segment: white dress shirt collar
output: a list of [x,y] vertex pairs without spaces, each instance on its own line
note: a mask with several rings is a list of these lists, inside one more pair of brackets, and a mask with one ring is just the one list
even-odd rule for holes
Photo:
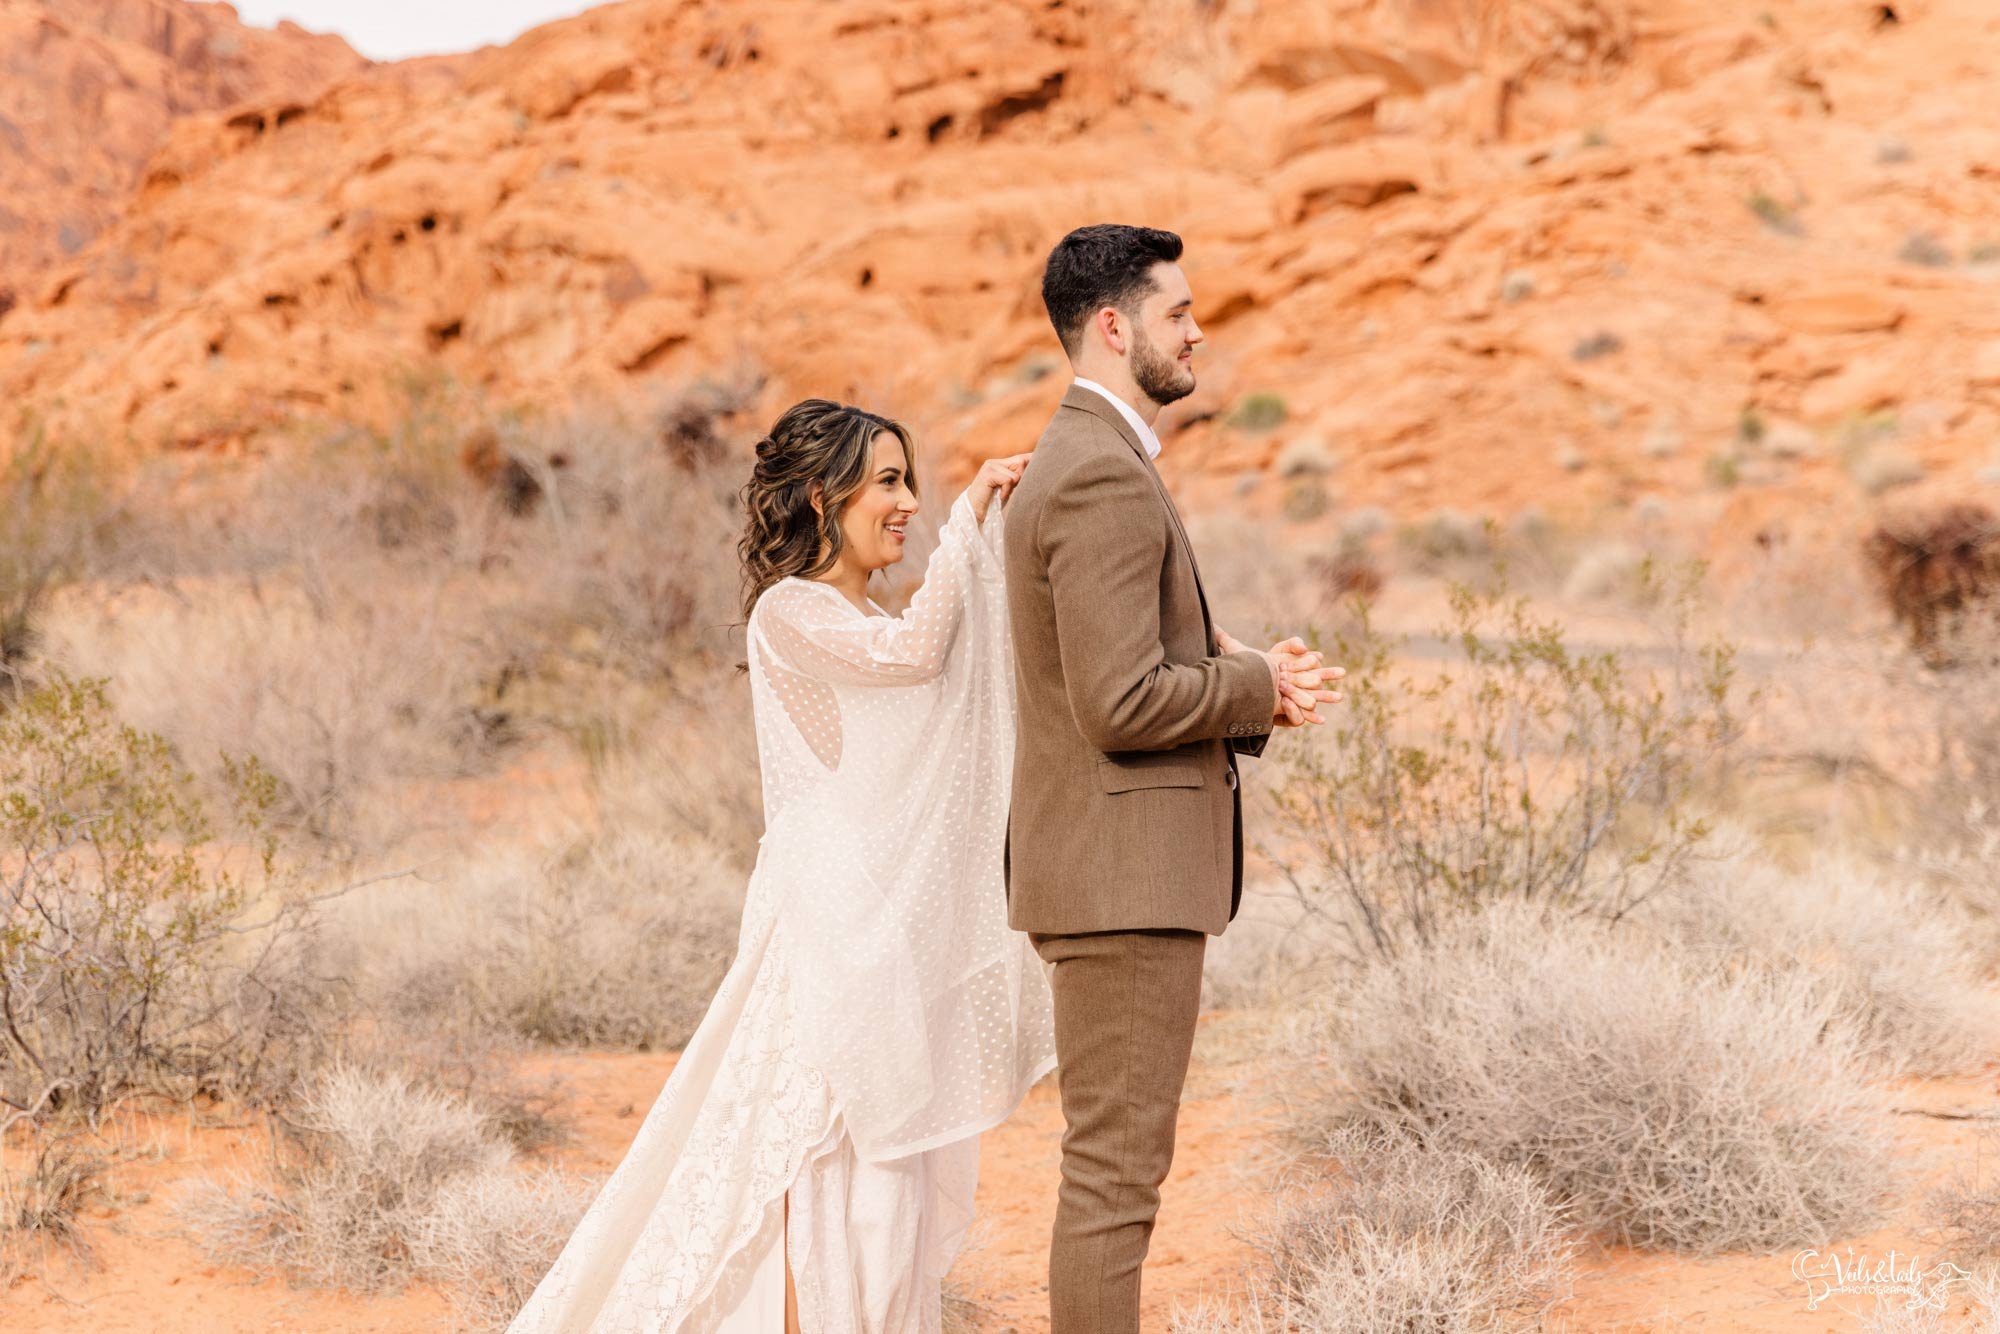
[[1149,459],[1157,459],[1161,451],[1161,443],[1153,430],[1137,413],[1132,407],[1107,388],[1091,380],[1079,376],[1074,379],[1074,385],[1093,391],[1107,399],[1120,413],[1131,426],[1144,447]]

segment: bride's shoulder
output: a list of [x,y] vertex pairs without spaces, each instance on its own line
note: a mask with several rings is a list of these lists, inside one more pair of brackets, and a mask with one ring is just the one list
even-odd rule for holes
[[773,614],[781,616],[795,614],[799,608],[817,601],[817,589],[824,586],[794,575],[787,575],[779,578],[759,594],[752,607],[749,618],[752,622]]

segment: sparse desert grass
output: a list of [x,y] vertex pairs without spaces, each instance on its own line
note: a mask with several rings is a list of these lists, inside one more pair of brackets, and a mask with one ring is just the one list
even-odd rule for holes
[[1796,207],[1789,205],[1766,192],[1759,190],[1751,194],[1746,201],[1747,206],[1754,216],[1768,228],[1782,234],[1796,237],[1805,235],[1805,228]]
[[40,647],[43,617],[53,594],[65,584],[84,575],[106,531],[114,524],[117,506],[89,451],[60,447],[37,433],[11,451],[0,451],[0,707],[33,684],[33,665]]
[[445,1181],[409,1225],[408,1244],[413,1272],[449,1288],[464,1325],[477,1330],[503,1330],[527,1300],[559,1252],[594,1194],[593,1188],[549,1169],[468,1172]]
[[[1170,1317],[1169,1334],[1276,1334],[1297,1329],[1288,1305],[1268,1295],[1262,1287],[1254,1287],[1246,1292],[1239,1305],[1213,1296],[1203,1296],[1191,1305],[1176,1305]],[[1266,1314],[1275,1308],[1277,1315]]]
[[1301,1331],[1307,1334],[1473,1334],[1542,1328],[1542,1318],[1570,1294],[1577,1240],[1547,1190],[1523,1169],[1498,1166],[1472,1151],[1440,1150],[1356,1128],[1335,1133],[1311,1179],[1288,1186],[1269,1223],[1253,1238],[1261,1262],[1240,1305],[1209,1299],[1174,1312],[1173,1334],[1263,1334],[1267,1331]]
[[1522,1167],[1497,1165],[1473,1151],[1439,1148],[1348,1129],[1323,1146],[1333,1172],[1284,1204],[1260,1242],[1271,1263],[1274,1285],[1302,1327],[1320,1334],[1373,1334],[1377,1331],[1420,1330],[1451,1334],[1510,1328],[1536,1328],[1541,1317],[1569,1294],[1575,1242],[1550,1192]]
[[87,1254],[88,1248],[78,1215],[98,1192],[107,1163],[105,1156],[83,1145],[74,1133],[46,1132],[20,1137],[9,1153],[17,1165],[12,1171],[0,1165],[0,1286],[9,1283],[16,1275],[33,1269],[53,1246]]
[[340,1060],[364,1074],[396,1078],[423,1092],[439,1094],[473,1109],[495,1133],[520,1152],[532,1152],[570,1141],[572,1126],[568,1116],[569,1089],[555,1076],[533,1077],[523,1073],[515,1058],[529,1048],[525,1040],[472,1024],[447,1011],[426,1014],[382,1013],[379,1008],[342,1035]]
[[143,729],[171,738],[178,752],[210,778],[221,775],[225,751],[254,756],[282,785],[278,813],[288,825],[337,842],[380,845],[406,832],[415,814],[407,804],[384,799],[391,784],[446,779],[475,770],[498,739],[480,719],[482,657],[444,582],[410,578],[385,562],[325,571],[318,592],[270,581],[244,588],[218,585],[189,591],[179,598],[120,599],[51,619],[52,654],[67,670],[107,677],[121,715]]
[[498,1328],[546,1270],[587,1203],[588,1190],[553,1173],[522,1174],[508,1145],[476,1108],[397,1078],[337,1065],[318,1079],[284,1120],[274,1180],[199,1181],[179,1201],[179,1213],[199,1241],[218,1259],[302,1282],[370,1291],[422,1277],[450,1286],[473,1327]]
[[1820,857],[1801,874],[1786,873],[1740,843],[1732,854],[1696,865],[1683,889],[1645,905],[1640,914],[1662,925],[1678,946],[1722,964],[1792,974],[1831,997],[1843,1022],[1857,1034],[1861,1053],[1878,1077],[1905,1074],[1944,1076],[1961,1073],[2000,1053],[2000,1017],[1989,989],[1992,961],[1981,954],[1982,931],[1961,902],[1913,884],[1892,882],[1847,859]]
[[1990,1129],[1981,1135],[1972,1163],[1947,1183],[1932,1190],[1924,1202],[1932,1224],[1948,1240],[1953,1254],[1982,1259],[2000,1258],[2000,1181],[1996,1181],[1993,1163],[2000,1140]]
[[629,814],[542,852],[508,850],[447,866],[415,896],[391,885],[341,908],[341,934],[371,1006],[404,1028],[430,1024],[550,1045],[666,1049],[682,1044],[699,1021],[734,951],[744,879],[726,856],[675,833],[663,822]]
[[1295,1122],[1311,1138],[1354,1124],[1444,1150],[1467,1150],[1533,1173],[1580,1228],[1629,1244],[1703,1253],[1815,1243],[1871,1225],[1897,1177],[1882,1097],[1870,1084],[1864,1043],[1840,1021],[1837,1002],[1802,976],[1730,971],[1664,950],[1644,933],[1546,912],[1540,905],[1507,901],[1454,921],[1426,949],[1364,969],[1308,1036],[1307,1053],[1328,1061],[1325,1083],[1294,1101]]
[[[1859,1334],[2000,1334],[2000,1271],[1985,1269],[1945,1289],[1946,1305],[1942,1308],[1913,1305],[1900,1294],[1883,1294],[1862,1318]],[[1966,1309],[1961,1313],[1958,1309],[1962,1302]]]
[[620,739],[599,758],[591,783],[600,809],[611,824],[643,823],[665,834],[686,838],[721,854],[748,876],[764,829],[762,793],[755,731],[745,679],[733,672],[673,698],[665,708],[608,724],[612,735]]

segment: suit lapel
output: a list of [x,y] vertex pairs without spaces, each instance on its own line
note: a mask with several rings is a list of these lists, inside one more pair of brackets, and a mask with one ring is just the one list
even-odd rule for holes
[[1073,384],[1068,390],[1060,406],[1080,410],[1104,422],[1114,429],[1137,456],[1151,478],[1165,506],[1172,525],[1193,575],[1204,626],[1204,632],[1212,652],[1215,646],[1210,613],[1198,564],[1192,544],[1171,496],[1139,437],[1121,413],[1099,393]]

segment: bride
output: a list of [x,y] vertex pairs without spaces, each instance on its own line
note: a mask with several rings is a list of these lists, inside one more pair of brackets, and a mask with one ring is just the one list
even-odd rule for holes
[[941,1285],[972,1218],[978,1134],[1003,1120],[1055,1061],[1048,983],[1027,939],[1006,927],[1002,861],[1013,746],[1012,657],[1002,579],[1002,511],[1028,456],[989,461],[954,505],[919,591],[901,619],[887,615],[866,596],[869,573],[901,560],[916,499],[909,433],[900,424],[853,407],[812,399],[788,408],[758,446],[741,543],[750,681],[767,826],[747,894],[735,960],[633,1144],[512,1326],[511,1333],[937,1334]]

